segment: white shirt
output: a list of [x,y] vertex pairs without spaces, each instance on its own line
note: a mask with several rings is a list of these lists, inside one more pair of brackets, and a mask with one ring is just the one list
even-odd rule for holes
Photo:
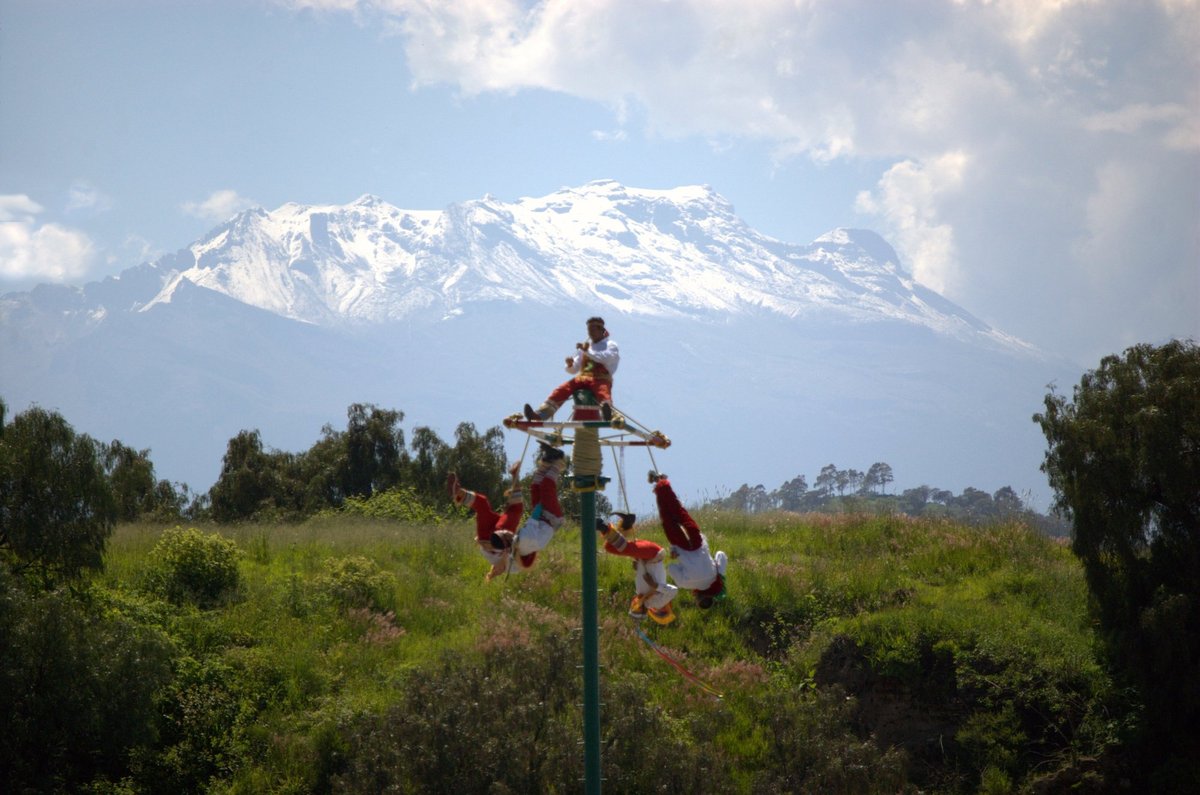
[[[588,357],[605,368],[610,375],[615,375],[619,362],[620,357],[618,344],[607,336],[596,342],[590,342],[587,352]],[[573,357],[572,363],[566,367],[568,373],[575,374],[580,372],[583,360],[583,352],[577,350]]]

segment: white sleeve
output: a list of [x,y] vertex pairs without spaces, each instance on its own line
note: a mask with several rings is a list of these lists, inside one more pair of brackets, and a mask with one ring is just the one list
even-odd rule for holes
[[603,348],[598,348],[594,343],[590,345],[588,354],[590,358],[603,366],[611,374],[615,374],[617,368],[619,363],[620,356],[617,344],[609,338]]

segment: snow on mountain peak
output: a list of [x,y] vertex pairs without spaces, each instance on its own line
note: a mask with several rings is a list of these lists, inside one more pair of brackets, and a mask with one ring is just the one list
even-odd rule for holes
[[159,267],[172,269],[158,295],[142,308],[166,301],[183,280],[287,317],[323,325],[393,321],[419,314],[440,317],[461,313],[464,306],[481,301],[526,302],[550,306],[573,303],[650,316],[714,316],[765,311],[789,317],[824,315],[857,321],[902,320],[954,335],[1002,336],[943,298],[921,287],[901,268],[895,252],[877,233],[858,229],[834,229],[806,246],[779,241],[748,228],[725,199],[704,184],[662,189],[633,188],[607,178],[508,203],[489,195],[434,211],[402,210],[369,193],[346,205],[284,205],[271,212],[258,207],[240,214]]

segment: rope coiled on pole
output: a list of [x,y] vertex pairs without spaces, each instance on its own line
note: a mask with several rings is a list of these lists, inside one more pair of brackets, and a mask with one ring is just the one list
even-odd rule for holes
[[575,433],[572,465],[577,480],[582,479],[589,479],[593,485],[581,487],[576,484],[576,491],[590,491],[595,490],[602,467],[602,456],[599,438],[599,430],[595,428],[578,428]]

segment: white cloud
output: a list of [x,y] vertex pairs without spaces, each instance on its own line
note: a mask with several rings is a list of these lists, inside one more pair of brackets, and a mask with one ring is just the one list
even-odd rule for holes
[[[465,94],[544,89],[605,103],[620,121],[636,117],[656,136],[768,142],[778,157],[885,163],[857,204],[898,246],[918,277],[996,323],[1077,347],[1105,332],[1104,320],[1070,291],[1096,267],[1089,254],[1115,244],[1122,251],[1156,252],[1155,259],[1107,260],[1111,269],[1156,268],[1164,282],[1192,284],[1200,237],[1200,208],[1195,187],[1200,173],[1200,2],[1189,0],[1131,3],[1114,0],[956,0],[952,3],[880,3],[873,0],[544,0],[532,3],[513,0],[359,0],[352,9],[363,24],[379,23],[402,40],[415,85],[449,84]],[[1200,335],[1195,308],[1178,299],[1143,322],[1148,335],[1162,316]],[[1120,296],[1113,292],[1095,296],[1107,311],[1119,305]],[[1119,198],[1117,183],[1155,187]],[[1120,162],[1120,178],[1104,165]]]
[[78,278],[87,272],[95,255],[95,246],[86,234],[55,223],[38,224],[37,217],[44,209],[26,195],[0,195],[0,279],[20,280],[31,279],[61,282]]
[[85,180],[78,180],[70,186],[66,208],[67,212],[85,211],[102,212],[111,209],[112,203],[111,199]]
[[39,204],[26,195],[18,194],[16,195],[0,195],[0,222],[8,222],[19,221],[23,223],[31,223],[35,217],[45,209]]
[[275,0],[278,4],[300,10],[310,10],[318,12],[353,12],[360,6],[359,0]]
[[622,142],[628,139],[626,131],[622,129],[611,130],[613,131],[597,130],[593,130],[591,134],[594,140],[602,142]]
[[120,247],[118,252],[110,253],[106,258],[107,265],[115,265],[132,262],[141,263],[152,261],[166,252],[145,238],[135,234],[131,234],[126,236]]
[[227,220],[232,216],[247,209],[258,206],[258,202],[239,196],[235,190],[224,189],[213,192],[209,197],[199,202],[185,202],[180,208],[187,214],[214,223],[219,223]]
[[963,152],[952,152],[939,156],[924,164],[911,161],[898,163],[888,170],[880,180],[875,192],[861,192],[856,201],[860,212],[883,217],[894,231],[894,242],[906,255],[915,278],[938,292],[953,292],[960,277],[952,227],[938,219],[937,204],[961,187],[968,159]]

